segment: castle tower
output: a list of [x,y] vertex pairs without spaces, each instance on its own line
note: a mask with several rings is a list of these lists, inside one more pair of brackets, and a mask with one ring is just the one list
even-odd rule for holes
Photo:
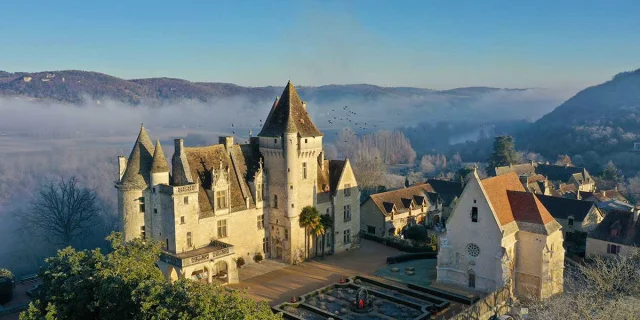
[[119,157],[119,172],[120,178],[115,186],[118,190],[118,210],[120,217],[120,228],[124,235],[124,240],[128,241],[140,236],[145,236],[145,212],[147,211],[145,199],[148,199],[151,168],[153,159],[154,147],[143,125],[140,131],[128,160],[124,161],[124,157]]
[[322,133],[315,127],[306,110],[306,105],[299,97],[292,83],[288,82],[280,98],[275,101],[262,129],[258,135],[260,151],[264,158],[267,183],[265,198],[269,199],[268,220],[273,228],[271,232],[272,257],[290,263],[298,262],[304,259],[305,247],[305,237],[304,228],[299,227],[299,216],[303,207],[316,205],[316,190],[318,163],[317,159],[322,151]]
[[161,226],[163,211],[162,199],[161,185],[165,186],[169,186],[169,167],[159,140],[157,140],[155,147],[151,168],[150,185],[151,185],[150,200],[150,207],[146,210],[145,219],[146,236],[155,239],[159,239],[161,232]]

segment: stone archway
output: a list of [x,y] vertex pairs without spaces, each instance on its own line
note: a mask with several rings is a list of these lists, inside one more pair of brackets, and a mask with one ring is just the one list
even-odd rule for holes
[[215,276],[216,281],[221,281],[219,282],[227,283],[229,280],[229,276],[228,274],[229,270],[227,262],[226,262],[222,260],[221,261],[217,261],[214,266]]
[[167,270],[166,277],[168,281],[173,282],[177,281],[179,279],[179,275],[175,268],[173,266],[169,265]]
[[190,276],[192,280],[204,283],[208,283],[209,281],[209,269],[206,267],[205,267],[193,270]]
[[467,273],[468,277],[468,284],[469,288],[475,288],[476,286],[476,275],[474,271],[470,269]]

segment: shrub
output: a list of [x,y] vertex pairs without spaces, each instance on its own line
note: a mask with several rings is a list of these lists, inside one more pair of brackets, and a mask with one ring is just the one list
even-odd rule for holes
[[420,225],[412,225],[406,229],[406,231],[405,235],[407,239],[415,240],[416,241],[427,242],[428,236],[428,232],[426,228],[424,226]]
[[5,277],[11,280],[14,280],[14,277],[13,273],[9,270],[8,269],[0,268],[0,278]]
[[260,253],[256,253],[254,257],[254,261],[257,262],[259,262],[263,260],[264,259],[262,254]]
[[243,257],[239,257],[238,259],[237,257],[236,264],[237,268],[241,268],[244,264],[245,266],[245,261]]

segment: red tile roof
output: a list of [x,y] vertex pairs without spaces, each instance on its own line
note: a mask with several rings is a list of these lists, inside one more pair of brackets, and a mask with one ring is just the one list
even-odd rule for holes
[[544,225],[554,220],[554,219],[545,207],[533,193],[526,192],[512,191],[508,190],[507,195],[515,221],[540,224]]
[[481,181],[483,187],[490,203],[491,203],[501,225],[505,225],[515,220],[507,194],[507,190],[526,192],[516,173],[512,172],[505,174],[485,179]]

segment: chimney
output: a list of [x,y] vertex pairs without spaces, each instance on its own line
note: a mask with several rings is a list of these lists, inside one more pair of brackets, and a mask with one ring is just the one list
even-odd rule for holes
[[119,172],[119,182],[122,178],[122,176],[123,176],[126,169],[127,163],[127,159],[123,156],[118,156]]
[[306,102],[303,101],[302,104],[303,109],[306,110]]
[[226,150],[230,150],[228,149],[234,144],[234,140],[233,136],[223,136],[219,138],[219,143],[224,145]]
[[184,141],[181,137],[180,139],[174,139],[174,149],[175,147],[174,153],[178,154],[182,154],[184,150]]

